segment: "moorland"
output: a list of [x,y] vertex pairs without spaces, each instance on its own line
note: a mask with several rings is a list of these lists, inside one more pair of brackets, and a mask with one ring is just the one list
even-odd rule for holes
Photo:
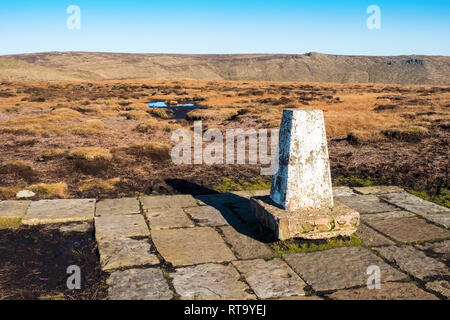
[[[0,199],[13,199],[19,190],[28,189],[36,193],[35,199],[86,197],[107,198],[148,194],[203,193],[250,189],[263,189],[270,186],[270,176],[260,176],[260,165],[175,165],[170,161],[171,133],[180,128],[192,130],[194,120],[202,120],[204,129],[252,128],[257,129],[278,128],[281,120],[282,109],[288,107],[318,108],[324,111],[333,181],[335,185],[360,185],[383,184],[400,185],[422,196],[448,206],[448,154],[450,119],[450,87],[442,85],[406,85],[373,83],[301,82],[201,80],[98,80],[94,81],[2,81],[0,85]],[[162,100],[168,104],[192,102],[207,108],[189,111],[184,119],[173,120],[169,110],[148,107],[147,102]]]

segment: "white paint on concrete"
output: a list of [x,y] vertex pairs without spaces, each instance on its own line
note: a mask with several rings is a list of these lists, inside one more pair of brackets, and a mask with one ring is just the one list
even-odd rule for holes
[[273,178],[271,194],[271,199],[276,203],[287,210],[333,208],[333,198],[329,160],[325,128],[322,111],[309,109],[284,109],[279,136],[279,168]]

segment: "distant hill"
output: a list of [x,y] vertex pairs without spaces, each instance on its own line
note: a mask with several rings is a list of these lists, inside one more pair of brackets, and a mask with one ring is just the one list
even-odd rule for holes
[[40,53],[0,56],[0,81],[34,80],[88,80],[125,79],[171,79],[220,80],[303,81],[308,82],[348,82],[450,85],[450,56],[394,56],[390,57],[329,55],[317,53],[310,53],[298,55],[276,54],[220,55],[135,54],[71,52]]

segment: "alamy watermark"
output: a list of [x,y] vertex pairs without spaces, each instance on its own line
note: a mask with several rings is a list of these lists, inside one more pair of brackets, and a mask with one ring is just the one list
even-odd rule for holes
[[71,5],[67,8],[66,13],[70,15],[67,19],[66,24],[66,25],[69,30],[80,30],[81,28],[81,10],[79,6],[75,5]]
[[[176,143],[171,152],[171,157],[174,164],[205,164],[209,165],[224,164],[247,164],[254,165],[259,164],[265,166],[261,168],[261,175],[273,175],[278,169],[278,136],[279,130],[273,129],[272,130],[262,129],[257,130],[253,129],[229,129],[225,130],[225,139],[221,130],[217,129],[209,129],[203,132],[202,121],[195,121],[193,136],[191,131],[183,129],[174,130],[171,140]],[[269,130],[270,132],[270,142],[269,139]],[[209,144],[204,145],[205,142]]]
[[377,290],[381,289],[381,271],[379,266],[375,265],[370,265],[367,269],[366,273],[369,276],[367,280],[367,288],[370,290],[377,289]]
[[366,9],[367,14],[370,14],[366,22],[366,25],[369,30],[380,30],[381,28],[381,10],[379,6],[375,5],[371,5]]
[[71,290],[80,290],[81,288],[81,270],[79,266],[75,265],[71,265],[67,268],[66,273],[71,275],[67,278],[66,284],[68,289]]

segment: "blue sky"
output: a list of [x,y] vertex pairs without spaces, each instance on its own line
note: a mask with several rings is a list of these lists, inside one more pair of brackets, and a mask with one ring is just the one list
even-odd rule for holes
[[[450,55],[450,1],[427,0],[389,1],[372,0],[368,1],[284,0],[271,1],[201,0],[188,1],[168,0],[88,1],[82,0],[60,1],[41,1],[1,0],[0,5],[0,55],[18,53],[53,51],[89,51],[155,53],[303,53],[312,51],[337,54],[374,55],[424,54],[437,55]],[[369,15],[365,10],[371,5],[377,5],[381,10],[381,30],[369,30],[365,24]],[[69,30],[65,24],[70,15],[65,12],[70,5],[77,5],[81,10],[81,30]]]

